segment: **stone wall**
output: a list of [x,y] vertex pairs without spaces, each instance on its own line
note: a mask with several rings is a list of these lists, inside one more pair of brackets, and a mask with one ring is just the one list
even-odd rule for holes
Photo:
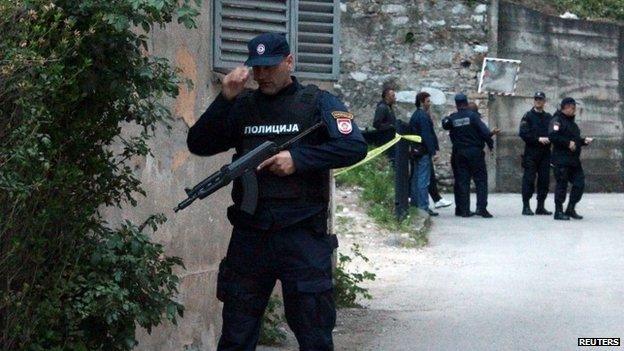
[[[396,89],[398,98],[397,117],[407,122],[415,109],[414,99],[417,92],[426,91],[430,93],[434,104],[433,115],[441,144],[442,156],[436,168],[443,184],[450,184],[450,141],[446,133],[440,127],[440,119],[455,110],[453,97],[456,92],[462,91],[476,98],[477,77],[480,72],[483,59],[488,49],[488,6],[484,3],[475,3],[471,7],[462,1],[395,0],[391,1],[369,0],[350,0],[342,2],[341,33],[341,77],[334,89],[345,101],[355,114],[361,127],[371,126],[375,107],[380,98],[382,87],[388,85]],[[486,99],[480,102],[485,110]]]
[[523,60],[516,97],[492,97],[490,104],[490,112],[503,132],[498,142],[496,189],[500,191],[519,191],[521,182],[520,154],[523,144],[517,133],[521,117],[532,105],[532,95],[535,90],[544,90],[549,98],[548,110],[553,113],[563,97],[571,96],[581,102],[581,109],[577,116],[577,121],[584,135],[596,138],[595,144],[583,150],[583,163],[586,173],[587,191],[624,191],[624,142],[622,98],[624,93],[624,28],[614,24],[565,19],[546,15],[518,5],[501,2],[497,27],[497,57]]

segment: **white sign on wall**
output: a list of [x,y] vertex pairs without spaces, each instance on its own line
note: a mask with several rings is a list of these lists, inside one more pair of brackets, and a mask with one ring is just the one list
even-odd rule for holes
[[480,78],[478,92],[500,95],[514,95],[519,75],[521,61],[517,60],[493,58],[485,57]]

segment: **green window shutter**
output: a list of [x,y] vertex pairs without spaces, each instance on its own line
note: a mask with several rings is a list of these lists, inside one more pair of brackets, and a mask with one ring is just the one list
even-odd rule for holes
[[297,6],[298,11],[296,15],[297,31],[296,36],[297,40],[296,47],[296,71],[298,76],[319,79],[338,79],[339,73],[339,54],[340,0],[317,0],[311,1],[299,0]]
[[239,65],[243,64],[247,57],[247,42],[257,35],[265,32],[286,33],[290,43],[292,38],[290,21],[291,13],[289,4],[291,0],[214,0],[214,16],[213,67],[215,71],[225,72]]

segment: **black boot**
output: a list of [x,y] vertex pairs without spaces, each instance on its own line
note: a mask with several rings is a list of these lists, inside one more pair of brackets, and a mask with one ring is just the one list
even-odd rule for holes
[[575,204],[568,204],[568,207],[565,213],[568,217],[578,220],[582,220],[584,216],[580,216],[575,210]]
[[563,207],[562,204],[556,204],[556,208],[554,216],[555,221],[556,220],[570,220],[570,217],[566,215],[563,211]]
[[428,209],[425,211],[427,212],[429,216],[438,216],[439,214],[439,213],[432,211],[434,210]]
[[492,218],[493,216],[486,210],[488,209],[477,209],[477,210],[474,214],[478,216],[480,216],[484,218]]
[[544,200],[538,200],[538,204],[537,208],[535,212],[536,215],[552,215],[553,213],[545,209],[544,204]]
[[528,216],[532,216],[536,214],[531,210],[530,205],[528,201],[524,201],[523,204],[522,216],[523,215]]

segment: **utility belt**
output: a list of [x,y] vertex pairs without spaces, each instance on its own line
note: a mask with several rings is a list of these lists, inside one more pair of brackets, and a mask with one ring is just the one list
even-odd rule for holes
[[473,145],[466,145],[462,146],[453,146],[452,148],[452,152],[456,154],[465,151],[474,151],[478,150],[483,151],[483,148],[486,146],[484,145],[479,146]]
[[550,152],[551,150],[551,146],[550,144],[542,145],[527,145],[529,144],[525,145],[525,153],[528,152]]
[[305,204],[297,204],[289,203],[285,204],[269,203],[263,201],[258,203],[258,208],[253,216],[243,211],[236,204],[227,208],[227,216],[231,224],[236,227],[241,227],[256,230],[262,232],[279,230],[302,227],[311,228],[318,235],[327,235],[327,207],[326,203]]

